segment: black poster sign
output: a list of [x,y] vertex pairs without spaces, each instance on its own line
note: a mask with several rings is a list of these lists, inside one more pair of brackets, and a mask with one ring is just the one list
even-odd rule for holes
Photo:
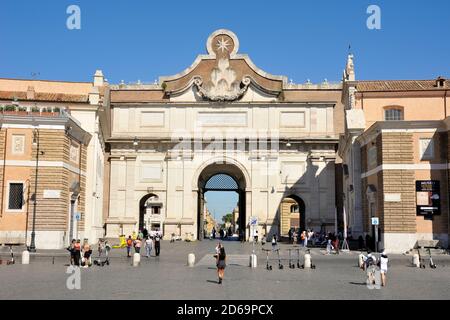
[[439,215],[441,210],[440,205],[440,182],[433,180],[429,180],[425,181],[416,181],[416,189],[417,211],[417,215]]

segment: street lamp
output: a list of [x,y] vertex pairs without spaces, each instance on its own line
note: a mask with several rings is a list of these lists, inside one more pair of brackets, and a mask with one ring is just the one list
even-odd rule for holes
[[36,151],[36,155],[35,176],[35,188],[33,196],[32,194],[33,206],[33,214],[32,227],[31,240],[30,245],[28,249],[31,252],[36,252],[35,241],[35,225],[36,215],[37,195],[38,173],[38,166],[40,150],[39,149],[39,131],[40,130],[36,129],[33,132],[33,146],[36,146],[37,150]]
[[347,219],[345,207],[346,207],[346,197],[345,193],[342,194],[343,202],[343,215],[344,233],[344,238],[342,246],[342,251],[348,251],[349,249],[347,238],[348,234],[347,233]]

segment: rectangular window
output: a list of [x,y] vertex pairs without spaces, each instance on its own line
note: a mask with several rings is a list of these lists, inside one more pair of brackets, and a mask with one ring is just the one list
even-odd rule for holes
[[21,210],[24,203],[23,196],[24,191],[23,188],[23,183],[10,183],[9,186],[9,196],[8,209],[13,210]]
[[399,109],[387,109],[389,110],[385,110],[385,121],[399,121],[403,120],[403,111]]
[[420,140],[419,138],[420,148],[420,158],[423,159],[433,159],[434,157],[434,143],[432,138],[421,138]]
[[156,206],[152,207],[152,214],[160,214],[160,207]]

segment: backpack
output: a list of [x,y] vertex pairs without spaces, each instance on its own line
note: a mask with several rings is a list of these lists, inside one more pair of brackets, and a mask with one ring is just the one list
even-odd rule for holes
[[132,239],[127,239],[127,246],[131,247],[132,243]]

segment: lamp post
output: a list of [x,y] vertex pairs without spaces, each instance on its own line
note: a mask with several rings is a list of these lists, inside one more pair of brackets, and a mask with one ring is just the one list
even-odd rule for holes
[[35,241],[35,225],[36,215],[37,195],[38,173],[38,169],[39,155],[40,151],[39,150],[39,131],[40,130],[36,129],[33,132],[33,145],[37,147],[36,154],[35,176],[35,186],[34,195],[32,196],[33,200],[33,214],[32,227],[31,240],[29,250],[31,252],[36,252]]
[[343,198],[343,215],[344,233],[344,238],[342,246],[342,251],[348,251],[349,249],[349,248],[347,240],[347,219],[345,207],[346,207],[346,197],[344,192],[342,196]]

